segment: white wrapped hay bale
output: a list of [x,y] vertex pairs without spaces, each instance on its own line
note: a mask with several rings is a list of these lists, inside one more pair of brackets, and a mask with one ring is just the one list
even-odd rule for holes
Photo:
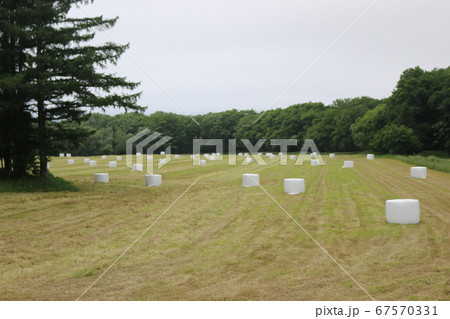
[[243,156],[243,153],[239,152],[241,153],[238,153],[238,156]]
[[66,156],[67,157],[71,157],[71,153],[67,153]]
[[109,164],[109,168],[116,168],[117,166],[117,162],[115,161],[110,161]]
[[283,154],[283,152],[279,152],[278,155],[282,156]]
[[387,200],[385,208],[386,210],[386,219],[388,223],[407,224],[416,224],[420,222],[420,207],[419,200],[415,199],[396,199],[392,200]]
[[246,157],[245,160],[247,163],[252,163],[253,162],[253,158],[249,157]]
[[304,179],[296,178],[286,178],[288,179],[284,179],[284,192],[288,194],[293,195],[306,192],[305,191],[305,183]]
[[203,166],[206,165],[206,160],[199,160],[199,165]]
[[95,173],[94,176],[94,182],[97,183],[108,183],[109,181],[109,174],[107,173]]
[[96,166],[96,161],[94,160],[90,160],[89,162],[89,166]]
[[244,156],[247,157],[249,156],[249,153],[244,153]]
[[354,162],[352,161],[344,161],[344,165],[343,168],[353,168],[354,166]]
[[116,156],[116,161],[121,161],[122,159],[122,157],[120,156]]
[[157,174],[149,174],[151,175],[146,175],[145,180],[147,188],[148,187],[154,187],[161,186],[162,184],[162,176]]
[[60,153],[59,156],[60,157],[64,157],[66,155],[64,153]]
[[275,159],[276,157],[276,155],[273,155],[273,154],[269,156],[269,159]]
[[274,154],[270,153],[266,153],[266,156],[272,156]]
[[426,178],[427,176],[427,167],[411,167],[411,177],[414,178]]
[[143,171],[143,164],[132,164],[132,171]]
[[312,159],[311,162],[311,166],[319,166],[319,160],[315,159]]
[[142,155],[139,151],[138,153],[137,151],[136,156],[142,156]]
[[262,156],[263,154],[262,153],[258,153],[258,156]]
[[374,154],[367,154],[366,159],[369,160],[374,160]]
[[151,155],[147,155],[147,159],[149,160],[153,160],[153,156]]
[[311,152],[310,157],[314,159],[316,156],[313,152],[312,154]]
[[209,159],[211,161],[216,161],[216,157],[214,156],[210,156]]
[[165,151],[161,151],[160,154],[161,155],[165,155],[166,154]]
[[175,155],[174,158],[176,159],[180,159],[180,155]]
[[330,153],[329,156],[329,158],[335,158],[335,154],[334,153]]
[[290,155],[290,160],[296,160],[296,156],[294,155]]
[[107,159],[107,156],[106,155],[102,155],[101,158],[102,159]]
[[91,161],[90,160],[89,158],[84,158],[84,163],[87,164]]
[[74,165],[75,164],[75,160],[70,159],[72,160],[68,160],[68,165]]
[[242,177],[242,186],[247,187],[252,187],[259,186],[259,174],[243,174]]
[[50,163],[47,163],[47,170],[51,169],[50,168]]

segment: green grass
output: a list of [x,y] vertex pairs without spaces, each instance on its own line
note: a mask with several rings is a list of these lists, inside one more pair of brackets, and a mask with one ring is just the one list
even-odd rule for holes
[[450,173],[450,159],[441,158],[434,156],[430,156],[414,155],[410,156],[394,155],[384,155],[380,157],[398,160],[410,164],[420,166],[426,166],[427,168],[448,173]]
[[78,189],[73,182],[67,181],[60,177],[56,177],[50,174],[45,177],[32,177],[32,176],[19,179],[0,179],[0,193],[12,192],[12,193],[35,192],[47,192],[78,191]]

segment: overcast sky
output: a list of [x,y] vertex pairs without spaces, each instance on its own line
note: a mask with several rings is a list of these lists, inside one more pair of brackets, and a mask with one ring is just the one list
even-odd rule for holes
[[[182,114],[200,114],[231,109],[254,109],[260,111],[269,109],[273,102],[310,66],[301,79],[270,108],[285,107],[293,104],[312,101],[330,104],[334,99],[364,96],[382,98],[389,97],[403,69],[416,66],[428,69],[450,66],[450,0],[379,0],[318,60],[312,64],[374,1],[370,0],[127,0],[95,0],[93,5],[84,5],[82,10],[72,10],[73,16],[93,16],[101,14],[107,17],[119,16],[119,21],[108,33],[121,44],[130,43],[129,56],[123,55],[117,66],[107,69],[133,81],[142,81],[140,89],[144,93],[139,103],[148,107],[147,114],[160,110]],[[179,106],[153,82],[148,73],[179,102]],[[98,33],[96,43],[112,40],[105,34]],[[107,110],[107,114],[117,114],[123,111]]]

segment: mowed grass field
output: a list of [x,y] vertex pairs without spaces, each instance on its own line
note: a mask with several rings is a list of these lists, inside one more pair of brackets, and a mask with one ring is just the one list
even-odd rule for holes
[[[298,167],[290,160],[287,166],[279,166],[279,159],[267,160],[268,165],[228,166],[227,156],[223,161],[208,162],[207,166],[193,166],[188,154],[157,171],[163,175],[163,185],[159,187],[145,187],[143,172],[131,172],[124,160],[118,163],[118,168],[108,168],[108,161],[116,159],[114,155],[105,160],[95,157],[98,166],[91,167],[75,156],[76,165],[67,165],[67,158],[54,158],[51,163],[51,173],[76,183],[80,192],[38,193],[0,193],[0,300],[75,300],[117,259],[119,255],[177,199],[198,177],[198,180],[110,270],[83,296],[81,300],[369,300],[368,296],[334,263],[260,187],[245,188],[241,186],[242,173],[258,173],[263,187],[377,300],[450,300],[450,253],[449,246],[450,212],[450,174],[429,170],[427,179],[410,179],[410,165],[390,159],[367,160],[361,155],[336,156],[335,160],[324,156],[326,166],[311,167],[309,161]],[[416,225],[397,225],[385,223],[385,199],[414,198],[421,200],[421,222]],[[283,192],[283,178],[305,178],[307,192],[297,195],[288,195]],[[111,175],[109,184],[93,184],[94,172],[107,172]],[[343,169],[343,160],[354,160],[354,169]]]

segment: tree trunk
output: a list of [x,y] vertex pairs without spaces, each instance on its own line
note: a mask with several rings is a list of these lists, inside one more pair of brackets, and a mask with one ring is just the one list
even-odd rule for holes
[[39,152],[40,174],[40,176],[48,176],[47,161],[46,138],[46,121],[44,101],[40,100],[37,102],[38,114],[38,136],[39,144],[38,142]]

